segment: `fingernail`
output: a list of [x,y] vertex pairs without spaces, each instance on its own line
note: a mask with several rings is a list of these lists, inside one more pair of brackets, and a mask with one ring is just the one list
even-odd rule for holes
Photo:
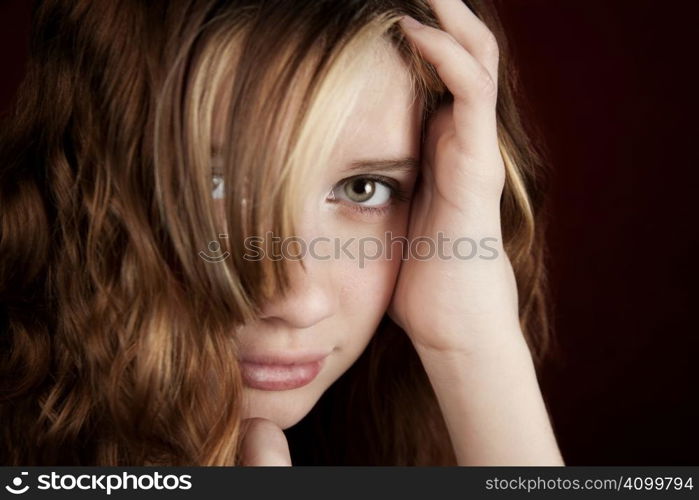
[[403,27],[414,29],[422,28],[424,25],[412,17],[408,15],[404,15],[399,21]]

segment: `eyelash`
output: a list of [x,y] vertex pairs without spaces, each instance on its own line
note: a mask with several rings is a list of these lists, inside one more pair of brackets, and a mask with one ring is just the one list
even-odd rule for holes
[[[368,215],[385,215],[395,204],[404,202],[410,199],[409,193],[402,189],[400,184],[393,179],[382,176],[368,174],[364,174],[344,179],[334,186],[331,193],[336,189],[359,179],[370,180],[381,184],[391,191],[390,200],[389,204],[381,207],[367,206],[356,203],[344,203],[350,206],[351,209],[357,212]],[[221,175],[214,174],[214,184],[212,194],[215,199],[223,197],[216,195],[223,191],[223,179]],[[340,203],[345,200],[329,199],[327,201],[334,203]]]
[[388,188],[391,192],[391,198],[389,203],[382,207],[377,207],[361,205],[357,203],[345,203],[345,200],[340,200],[328,198],[328,201],[332,203],[342,203],[349,206],[349,208],[362,214],[371,215],[383,215],[396,205],[396,204],[410,200],[409,193],[402,189],[399,183],[393,179],[387,177],[369,174],[363,174],[344,179],[332,187],[331,194],[335,189],[344,187],[348,183],[353,182],[359,179],[366,180],[370,180],[379,183]]

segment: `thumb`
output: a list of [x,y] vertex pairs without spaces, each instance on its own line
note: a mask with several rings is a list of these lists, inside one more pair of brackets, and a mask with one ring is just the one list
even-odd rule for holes
[[251,418],[243,421],[244,431],[244,435],[241,447],[241,465],[246,466],[292,466],[287,440],[281,428],[270,420],[259,418]]

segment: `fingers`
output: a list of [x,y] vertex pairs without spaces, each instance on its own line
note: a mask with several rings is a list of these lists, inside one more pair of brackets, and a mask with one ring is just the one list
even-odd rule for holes
[[430,0],[431,7],[437,15],[443,27],[449,33],[484,66],[495,83],[497,83],[498,75],[499,53],[497,41],[492,33],[488,28],[468,7],[462,0]]
[[287,441],[282,429],[273,422],[269,420],[261,418],[253,418],[244,420],[245,429],[241,452],[243,466],[290,466],[292,465]]
[[460,149],[470,158],[480,161],[488,161],[499,158],[497,135],[496,105],[497,97],[497,84],[491,77],[487,69],[449,33],[419,23],[406,15],[400,22],[407,36],[427,61],[433,64],[442,80],[454,97],[453,122]]
[[405,16],[400,22],[408,37],[417,47],[422,55],[435,66],[444,82],[455,97],[469,102],[475,105],[480,105],[485,99],[489,103],[494,100],[497,92],[496,84],[485,67],[470,53],[457,40],[453,35],[442,30],[421,24],[410,16]]

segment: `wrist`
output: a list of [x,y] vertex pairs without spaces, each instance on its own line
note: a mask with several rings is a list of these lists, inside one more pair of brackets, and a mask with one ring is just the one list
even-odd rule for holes
[[413,342],[414,346],[428,374],[440,378],[444,377],[452,379],[457,374],[461,376],[471,373],[496,373],[501,376],[510,371],[518,372],[523,369],[534,368],[531,353],[524,337],[519,329],[506,335],[493,336],[488,342],[482,342],[478,345],[472,344],[467,347],[443,349]]
[[[519,326],[511,328],[504,328],[497,331],[483,332],[475,335],[465,332],[457,337],[464,338],[463,342],[439,343],[415,339],[411,336],[412,343],[420,356],[431,359],[435,358],[446,359],[452,358],[461,360],[465,358],[478,359],[482,358],[486,360],[505,355],[524,355],[531,356],[527,343]],[[434,337],[429,335],[421,337],[429,339]]]

